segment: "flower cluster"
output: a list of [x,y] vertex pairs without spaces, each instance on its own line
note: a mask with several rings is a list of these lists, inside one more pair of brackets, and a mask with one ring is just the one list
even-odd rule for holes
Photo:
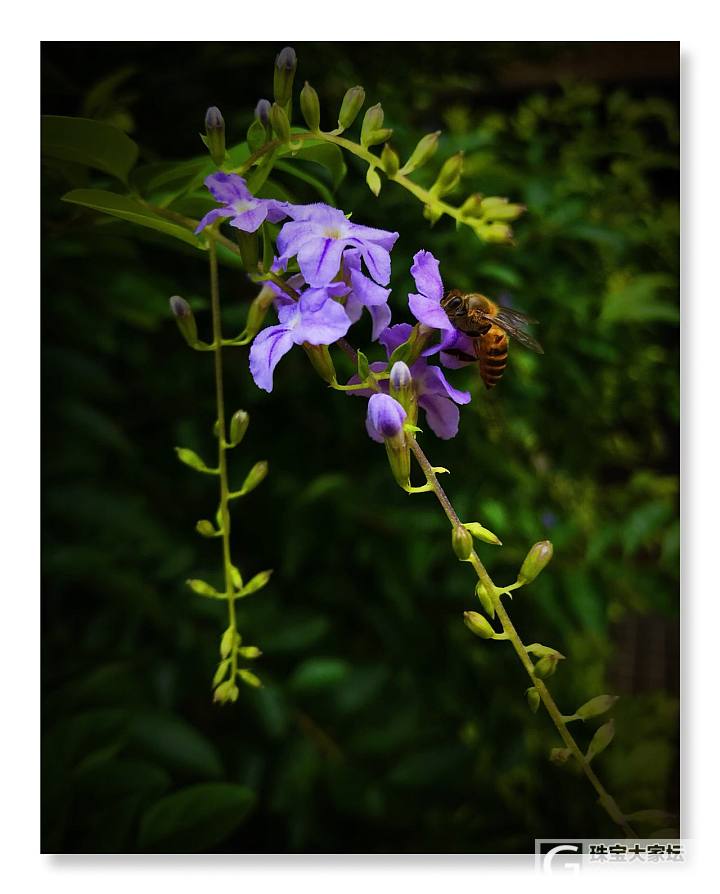
[[[212,210],[201,221],[196,231],[225,218],[230,225],[251,234],[264,224],[284,222],[276,239],[277,253],[273,270],[277,280],[269,281],[279,322],[260,331],[250,349],[250,371],[258,387],[271,393],[276,364],[294,346],[327,346],[341,340],[366,307],[372,320],[372,339],[381,342],[389,359],[395,350],[410,339],[415,329],[405,322],[390,327],[391,313],[388,304],[391,267],[390,253],[399,234],[354,223],[340,210],[323,203],[300,205],[253,197],[241,176],[219,172],[205,179],[207,188],[223,207]],[[413,395],[411,413],[396,400],[387,374],[377,381],[374,388],[352,390],[348,393],[370,398],[366,423],[370,437],[383,441],[378,411],[399,417],[396,407],[414,425],[419,408],[425,413],[427,423],[439,438],[448,439],[458,434],[459,406],[470,402],[470,393],[453,388],[439,367],[430,365],[426,358],[439,352],[441,364],[453,368],[464,364],[446,352],[453,350],[472,355],[472,340],[455,329],[440,303],[444,290],[437,259],[427,250],[416,253],[411,270],[418,291],[409,295],[409,306],[425,335],[439,330],[440,340],[423,351],[406,369],[409,379],[404,388]],[[295,262],[299,271],[281,285],[278,276]],[[380,361],[370,364],[371,373],[387,372],[387,362]],[[359,376],[354,376],[347,385],[360,384]]]

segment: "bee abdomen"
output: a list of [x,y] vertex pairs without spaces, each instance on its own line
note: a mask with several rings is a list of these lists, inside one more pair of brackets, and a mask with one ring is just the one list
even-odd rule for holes
[[505,334],[494,326],[482,340],[479,362],[480,373],[487,390],[495,387],[502,377],[507,364],[508,348],[508,340]]

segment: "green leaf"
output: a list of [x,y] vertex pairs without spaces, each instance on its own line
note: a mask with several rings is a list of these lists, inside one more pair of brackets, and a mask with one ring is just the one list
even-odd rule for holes
[[140,752],[175,775],[187,778],[217,779],[223,776],[223,767],[218,753],[214,745],[195,728],[176,715],[159,712],[143,712],[137,714],[132,718],[129,731],[129,742],[134,752]]
[[268,582],[273,572],[272,569],[263,571],[257,574],[239,591],[238,596],[241,597],[247,596],[263,588]]
[[649,273],[629,277],[625,274],[618,274],[604,298],[600,321],[608,323],[625,322],[648,322],[661,321],[673,323],[679,321],[679,312],[675,299],[676,281],[672,275],[661,273]]
[[139,845],[142,850],[157,853],[199,853],[206,852],[224,842],[241,824],[254,802],[254,793],[244,786],[227,783],[208,783],[191,786],[161,799],[146,811],[141,821],[139,835]]
[[322,181],[304,169],[304,165],[294,164],[279,160],[274,165],[275,170],[289,175],[313,187],[323,201],[329,204],[334,204],[334,197],[332,193]]
[[161,217],[131,198],[104,190],[90,189],[77,189],[67,193],[62,197],[63,201],[87,207],[130,222],[145,227],[156,230],[181,240],[197,248],[204,248],[203,243],[195,236],[191,230]]
[[91,119],[59,116],[41,116],[41,144],[42,154],[48,157],[77,163],[91,167],[112,175],[123,182],[127,182],[129,173],[136,161],[139,152],[137,144],[122,131],[108,124]]
[[307,692],[330,687],[337,685],[350,672],[350,665],[345,660],[330,658],[312,658],[302,662],[292,676],[290,684],[293,689],[299,692]]
[[208,168],[207,158],[178,162],[159,162],[142,166],[133,171],[131,181],[134,188],[143,195],[147,196],[153,193],[160,192],[171,194],[175,193],[179,194],[199,176],[204,174]]
[[334,144],[312,140],[304,142],[301,148],[293,151],[288,146],[280,153],[284,156],[290,155],[294,158],[317,163],[329,171],[333,189],[336,189],[345,176],[347,169],[342,151]]

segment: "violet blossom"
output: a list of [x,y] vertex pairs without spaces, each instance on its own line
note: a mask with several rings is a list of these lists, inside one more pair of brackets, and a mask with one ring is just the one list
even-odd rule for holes
[[366,420],[366,428],[370,437],[377,442],[382,443],[387,440],[395,440],[403,430],[403,426],[407,413],[400,403],[386,393],[375,393],[369,398]]
[[353,248],[346,251],[343,257],[343,270],[344,278],[351,289],[345,303],[345,308],[350,319],[354,324],[360,318],[363,308],[367,308],[372,320],[372,330],[371,339],[375,342],[390,323],[391,311],[387,301],[391,290],[384,288],[365,275],[361,268],[361,250]]
[[262,199],[254,197],[249,191],[245,180],[240,175],[217,172],[205,178],[205,185],[217,201],[226,207],[212,209],[203,217],[195,231],[196,234],[218,219],[228,218],[230,225],[248,233],[256,232],[266,220],[274,224],[288,216],[290,206],[286,203],[271,199]]

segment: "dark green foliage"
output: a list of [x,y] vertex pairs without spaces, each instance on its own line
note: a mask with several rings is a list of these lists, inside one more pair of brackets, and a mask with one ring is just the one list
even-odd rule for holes
[[[216,512],[216,482],[179,464],[172,447],[178,443],[213,458],[213,356],[188,350],[167,307],[171,294],[190,301],[202,339],[210,339],[206,255],[150,225],[143,229],[58,200],[68,190],[117,190],[127,168],[110,161],[91,171],[65,153],[44,166],[43,263],[44,594],[43,599],[43,850],[82,852],[165,850],[372,852],[528,852],[534,837],[615,835],[583,777],[546,759],[559,740],[541,709],[533,716],[524,695],[528,682],[508,644],[474,638],[462,624],[462,611],[479,609],[471,569],[453,557],[447,522],[431,495],[408,496],[392,483],[384,450],[366,437],[363,400],[329,391],[297,349],[280,362],[270,397],[251,383],[245,347],[226,351],[226,401],[251,413],[250,429],[230,458],[232,485],[238,488],[255,458],[268,458],[270,475],[235,508],[234,549],[247,580],[267,567],[276,571],[265,589],[238,603],[238,629],[264,652],[257,665],[264,689],[243,688],[235,706],[213,706],[210,687],[227,606],[191,593],[187,577],[220,584],[219,541],[196,536],[194,524]],[[443,482],[463,519],[480,521],[504,546],[476,545],[496,581],[510,584],[533,542],[552,540],[554,560],[512,603],[513,619],[526,642],[550,643],[566,656],[548,682],[566,715],[599,693],[616,693],[614,742],[593,762],[623,809],[677,809],[678,405],[678,135],[674,46],[664,75],[636,82],[553,81],[553,60],[569,50],[551,45],[428,45],[393,46],[393,66],[356,45],[298,45],[298,83],[310,80],[320,96],[323,127],[330,127],[347,87],[362,83],[369,105],[381,102],[402,165],[422,134],[443,128],[440,148],[424,175],[430,184],[448,155],[464,150],[463,189],[526,204],[513,247],[487,245],[444,218],[431,230],[419,204],[391,182],[374,199],[351,158],[346,179],[336,156],[277,166],[274,189],[304,202],[331,192],[355,220],[401,232],[393,257],[393,321],[406,320],[410,258],[421,247],[438,256],[446,286],[504,296],[541,321],[542,357],[512,346],[505,378],[490,396],[470,370],[450,374],[454,384],[474,392],[454,442],[422,437],[431,462],[452,469]],[[97,44],[79,60],[72,45],[45,45],[45,113],[95,118],[129,129],[141,152],[129,182],[162,189],[203,177],[200,132],[208,105],[222,108],[230,147],[244,139],[257,98],[270,95],[276,45]],[[224,254],[221,281],[226,332],[238,334],[255,290]],[[506,72],[524,64],[541,73],[537,88],[514,90]],[[572,724],[584,749],[608,715]],[[196,216],[210,205],[199,192],[179,211]],[[606,44],[573,48],[591,60]],[[350,337],[367,345],[366,321]],[[384,353],[363,347],[371,363]]]

